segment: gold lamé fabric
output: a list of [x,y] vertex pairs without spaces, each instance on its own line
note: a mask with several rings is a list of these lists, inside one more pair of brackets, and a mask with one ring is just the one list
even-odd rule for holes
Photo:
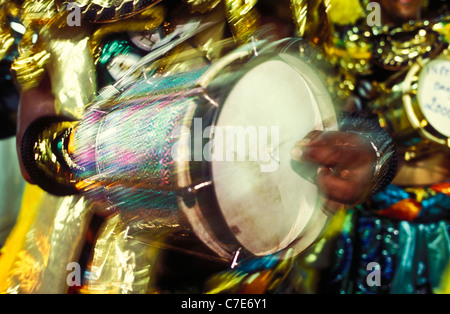
[[[85,199],[79,196],[61,197],[50,195],[34,185],[26,184],[19,215],[15,226],[9,235],[2,249],[0,257],[0,293],[66,293],[69,287],[66,280],[69,273],[67,268],[70,263],[79,262],[79,255],[83,246],[92,211]],[[19,57],[15,60],[12,69],[17,74],[17,80],[23,91],[38,86],[44,75],[49,75],[55,97],[55,103],[58,113],[75,119],[81,117],[84,106],[96,95],[95,74],[89,42],[89,31],[79,28],[70,30],[61,28],[58,23],[56,5],[54,1],[25,1],[20,14],[21,20],[27,30],[18,47]],[[51,139],[54,134],[49,134],[49,141]]]
[[332,36],[332,26],[327,11],[327,5],[329,5],[329,1],[323,0],[291,0],[291,8],[299,37],[305,38],[312,43],[318,46],[330,44]]
[[225,0],[225,4],[227,15],[228,23],[235,37],[240,41],[244,42],[248,40],[254,32],[260,25],[260,17],[255,7],[257,3],[257,0]]
[[97,92],[95,67],[90,47],[90,34],[88,30],[78,30],[75,35],[71,35],[70,29],[64,28],[62,29],[52,29],[44,36],[48,45],[46,50],[50,53],[51,57],[47,67],[52,86],[52,90],[55,97],[55,109],[58,114],[76,119],[80,119],[86,105],[93,100]]
[[103,294],[107,293],[120,294],[125,294],[134,293],[145,294],[151,291],[154,284],[154,278],[159,249],[148,245],[136,239],[133,235],[136,230],[136,225],[128,224],[124,221],[119,212],[113,216],[108,218],[102,226],[92,254],[92,258],[89,265],[89,274],[86,278],[86,281],[81,289],[81,293],[88,294]]
[[15,40],[9,22],[9,17],[17,17],[19,11],[18,7],[14,2],[10,1],[0,1],[0,7],[3,9],[0,13],[0,60],[3,60],[6,55],[11,52]]
[[[79,87],[86,88],[90,91],[95,90],[94,81],[90,65],[88,45],[90,45],[91,55],[97,56],[98,46],[102,38],[111,33],[123,30],[133,30],[138,28],[142,30],[153,28],[160,25],[165,14],[160,8],[147,5],[148,9],[133,10],[133,19],[122,19],[118,18],[112,23],[103,24],[95,33],[88,29],[84,30],[77,26],[75,33],[73,27],[67,27],[66,23],[67,11],[62,9],[67,2],[52,0],[42,0],[38,1],[25,1],[22,10],[21,19],[27,30],[19,46],[19,56],[12,66],[19,85],[23,91],[37,87],[50,66],[55,77],[54,84],[58,85],[55,89],[62,94],[62,99],[69,98],[72,103],[70,113],[76,117],[77,108],[84,99],[76,99],[77,93],[73,78],[79,78]],[[258,1],[224,0],[223,3],[227,21],[236,39],[242,42],[247,41],[260,24],[259,15],[255,7]],[[131,1],[75,1],[82,9],[83,15],[90,7],[113,8],[119,10],[121,6]],[[193,12],[211,12],[219,5],[221,1],[186,1]],[[66,81],[71,82],[71,90],[63,90]],[[67,53],[75,49],[79,51],[67,57]],[[89,36],[84,39],[80,39],[84,31]],[[64,73],[58,72],[57,68],[64,68]],[[65,63],[60,65],[53,66],[57,63]],[[48,38],[53,38],[50,43]],[[78,73],[81,69],[85,71]]]
[[140,12],[153,5],[158,4],[161,0],[105,0],[78,0],[73,1],[62,1],[62,7],[64,7],[70,3],[74,4],[80,8],[83,19],[90,22],[99,23],[118,21],[118,20],[131,17]]
[[21,91],[26,91],[35,88],[39,85],[46,73],[46,66],[51,63],[51,55],[45,42],[40,37],[42,31],[47,31],[53,27],[57,28],[64,25],[65,20],[62,14],[59,14],[57,4],[54,0],[46,0],[30,1],[26,0],[20,8],[20,19],[26,30],[18,46],[18,57],[13,61],[12,70],[16,78],[17,84]]
[[35,186],[27,185],[24,194],[21,211],[16,225],[2,250],[2,255],[0,259],[0,293],[41,294],[59,294],[68,292],[67,278],[69,274],[68,264],[79,261],[81,251],[92,212],[83,198],[76,196],[60,198],[46,193]]
[[189,6],[191,12],[196,12],[205,13],[210,11],[215,8],[220,4],[222,0],[184,0]]
[[77,27],[75,33],[73,28],[56,26],[49,24],[37,31],[31,25],[28,29],[19,45],[19,57],[14,61],[12,69],[16,76],[18,84],[23,92],[37,87],[45,75],[49,75],[56,104],[55,105],[57,113],[76,119],[80,118],[84,107],[88,103],[95,97],[97,91],[94,66],[90,43],[90,28]]
[[129,17],[140,12],[153,5],[162,1],[160,0],[155,0],[151,1],[145,0],[64,0],[36,0],[38,1],[25,0],[23,7],[23,11],[26,15],[27,21],[33,21],[33,23],[47,24],[48,22],[53,20],[61,13],[64,15],[69,3],[79,8],[84,20],[91,22],[110,22]]
[[260,16],[256,7],[258,0],[184,0],[184,2],[188,4],[191,12],[196,13],[196,12],[203,13],[210,12],[221,5],[223,5],[228,25],[235,39],[240,42],[245,42],[249,40],[254,33],[261,25]]
[[21,8],[21,16],[23,22],[26,27],[37,25],[45,25],[55,19],[58,14],[58,1],[54,0],[36,0],[38,1],[25,0]]
[[[58,104],[56,105],[64,111],[68,107],[70,116],[78,117],[78,108],[90,101],[95,94],[96,88],[95,84],[94,69],[92,62],[92,48],[96,45],[91,43],[93,27],[91,23],[84,23],[83,27],[73,27],[67,26],[67,15],[69,11],[64,8],[69,1],[40,0],[38,1],[25,1],[20,11],[21,21],[27,29],[19,45],[19,56],[15,61],[12,68],[16,75],[18,84],[23,92],[24,91],[37,87],[48,70],[54,78],[52,85],[63,101],[71,102],[70,106]],[[81,1],[75,2],[81,9],[82,14],[91,7],[96,5],[115,8],[117,6],[117,11],[122,6],[131,1]],[[148,15],[143,15],[143,19],[147,19],[147,22],[140,22],[147,28],[154,24]],[[133,7],[133,11],[126,14],[134,14],[141,13],[145,8]],[[79,93],[78,86],[88,93]],[[79,98],[79,94],[89,96],[85,99]],[[125,25],[131,26],[134,22],[129,20]],[[8,36],[2,40],[7,43]],[[100,40],[97,35],[94,40]]]

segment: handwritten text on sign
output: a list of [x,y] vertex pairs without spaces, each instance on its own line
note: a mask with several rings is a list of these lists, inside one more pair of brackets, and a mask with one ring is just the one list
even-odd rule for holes
[[425,117],[432,126],[440,133],[446,136],[450,137],[450,61],[443,59],[437,59],[428,63],[422,71],[420,75],[419,83],[418,98],[421,108]]

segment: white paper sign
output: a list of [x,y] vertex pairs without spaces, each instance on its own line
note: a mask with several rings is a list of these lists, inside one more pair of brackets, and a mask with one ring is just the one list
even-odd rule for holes
[[438,59],[428,63],[421,72],[419,79],[418,96],[419,105],[425,117],[432,126],[441,134],[450,137],[450,60]]

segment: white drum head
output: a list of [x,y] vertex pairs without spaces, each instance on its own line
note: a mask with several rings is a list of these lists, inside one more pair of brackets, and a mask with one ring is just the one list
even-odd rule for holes
[[426,64],[420,74],[418,90],[418,100],[421,111],[430,125],[441,134],[447,137],[450,137],[450,61],[445,59],[436,59]]
[[[304,137],[312,130],[320,130],[324,128],[323,121],[334,113],[328,94],[315,80],[316,76],[309,66],[298,59],[286,55],[284,59],[278,58],[270,59],[256,66],[246,73],[235,85],[224,102],[216,124],[215,141],[220,136],[222,140],[214,143],[223,143],[220,148],[217,144],[213,152],[212,172],[216,195],[220,209],[230,229],[238,240],[248,251],[259,256],[271,254],[287,248],[304,236],[308,241],[295,249],[302,250],[314,241],[325,223],[325,214],[318,208],[319,197],[317,187],[299,176],[291,167],[291,150],[296,142]],[[313,217],[316,227],[309,226]],[[230,143],[234,135],[234,148]],[[245,139],[245,148],[242,145],[241,139]],[[313,234],[307,235],[309,229]]]

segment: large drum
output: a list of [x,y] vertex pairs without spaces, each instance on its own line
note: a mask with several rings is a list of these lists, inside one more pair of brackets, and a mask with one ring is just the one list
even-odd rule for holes
[[290,153],[296,142],[313,130],[332,129],[336,127],[336,117],[331,99],[313,67],[296,55],[271,49],[259,53],[252,48],[236,50],[211,65],[190,72],[139,81],[116,97],[96,104],[90,108],[75,133],[74,159],[84,181],[80,185],[89,198],[106,198],[111,210],[120,210],[123,214],[145,212],[146,220],[167,225],[183,225],[221,258],[231,261],[237,252],[258,256],[278,254],[281,258],[299,253],[313,243],[323,230],[330,216],[325,210],[316,185],[301,177],[292,167]]

